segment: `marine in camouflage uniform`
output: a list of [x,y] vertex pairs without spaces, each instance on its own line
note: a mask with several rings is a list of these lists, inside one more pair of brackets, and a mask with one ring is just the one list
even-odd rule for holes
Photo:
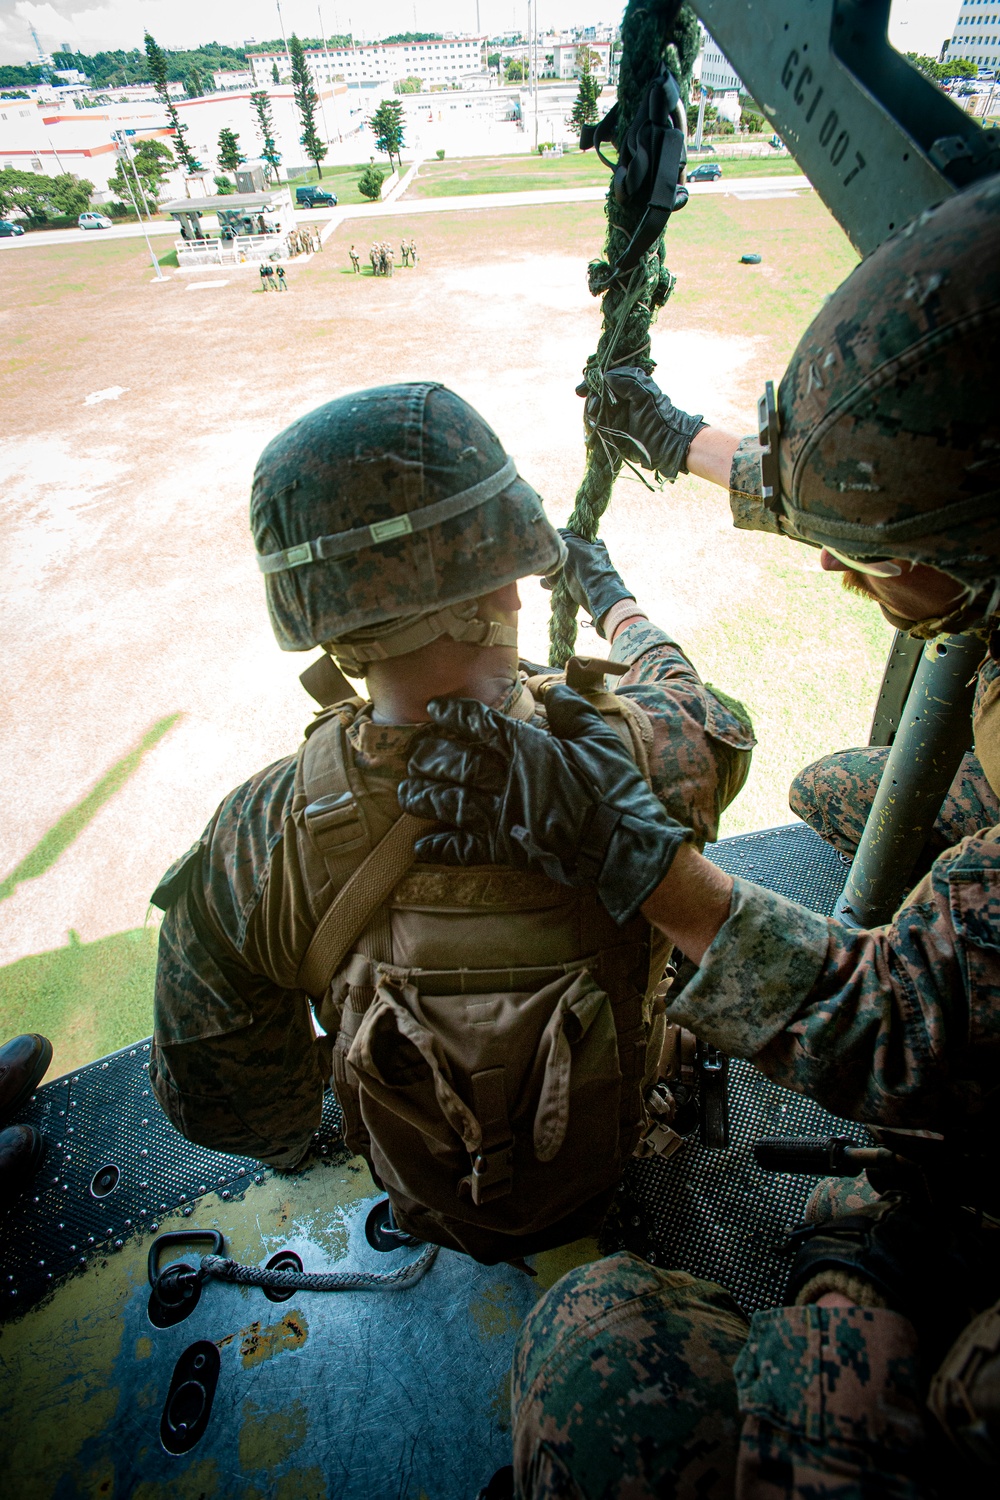
[[[616,1256],[564,1278],[542,1300],[523,1328],[515,1357],[513,1396],[516,1495],[573,1497],[733,1495],[748,1500],[865,1496],[917,1497],[928,1494],[927,1378],[913,1322],[887,1305],[804,1305],[757,1312],[747,1328],[720,1289]],[[973,627],[987,635],[1000,603],[1000,428],[989,375],[997,356],[1000,303],[1000,183],[991,179],[924,215],[869,257],[819,314],[799,345],[781,386],[780,497],[773,508],[761,500],[760,449],[752,437],[734,446],[729,488],[735,523],[817,545],[864,577],[952,580],[943,604],[908,618],[881,604],[890,622],[921,637]],[[667,1018],[839,1115],[879,1126],[952,1134],[970,1131],[995,1144],[1000,1123],[994,1059],[1000,1039],[1000,828],[993,825],[1000,787],[997,633],[980,673],[975,724],[978,760],[962,766],[938,835],[963,830],[884,926],[857,931],[739,878],[705,875],[701,892],[727,891],[693,978],[667,1008]],[[633,419],[651,384],[619,372],[613,421],[654,451],[657,437]],[[663,911],[699,872],[699,856],[678,857],[663,886]],[[823,828],[847,843],[851,833],[829,789],[823,793]],[[659,418],[689,443],[701,420],[678,413],[664,396]],[[521,810],[520,819],[550,855],[558,834]],[[453,758],[450,774],[473,801],[473,787]],[[941,1292],[929,1276],[924,1297],[932,1302]],[[668,914],[658,925],[681,944]]]
[[[519,477],[496,437],[466,402],[436,384],[412,384],[361,392],[326,404],[272,441],[260,459],[254,481],[250,523],[266,572],[268,609],[281,649],[307,650],[321,643],[356,676],[373,660],[406,652],[410,636],[465,633],[472,645],[490,632],[468,597],[559,566],[566,549],[545,518],[539,497]],[[166,874],[153,899],[166,910],[160,934],[150,1078],[160,1103],[182,1134],[201,1144],[289,1168],[301,1160],[320,1121],[322,1096],[330,1075],[329,1041],[315,1036],[311,998],[297,983],[298,970],[333,891],[325,861],[312,845],[296,753],[266,768],[227,796],[194,848]],[[653,790],[673,818],[691,828],[698,846],[717,836],[719,816],[745,781],[754,737],[742,712],[707,689],[678,645],[636,609],[615,638],[612,659],[629,665],[618,690],[645,710],[652,729],[648,752]],[[371,702],[345,709],[350,759],[375,836],[399,817],[396,791],[417,725],[375,722]],[[481,485],[491,490],[432,528],[420,525],[420,508],[476,492]],[[531,703],[512,665],[498,707],[530,715]],[[371,524],[387,528],[384,540],[369,534]]]

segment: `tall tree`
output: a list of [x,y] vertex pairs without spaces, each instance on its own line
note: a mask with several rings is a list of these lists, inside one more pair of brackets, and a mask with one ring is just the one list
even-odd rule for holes
[[144,40],[148,68],[159,98],[166,108],[174,138],[174,147],[180,160],[188,173],[194,173],[202,170],[201,164],[193,154],[185,139],[188,126],[180,122],[175,105],[168,91],[168,68],[166,56],[150,33],[146,32]]
[[203,96],[205,91],[203,86],[201,74],[197,66],[192,66],[189,71],[185,80],[186,90],[189,97],[194,98]]
[[278,67],[276,62],[273,62],[271,71],[272,75],[272,81],[274,85],[278,85],[280,82],[280,77]]
[[86,179],[80,179],[69,173],[61,173],[50,180],[50,204],[60,215],[71,216],[89,210],[95,185]]
[[220,167],[227,171],[235,172],[247,159],[240,149],[238,133],[227,127],[223,127],[219,132],[217,161]]
[[593,54],[587,49],[578,49],[585,52],[577,96],[567,123],[579,132],[585,125],[594,123],[598,117],[598,99],[602,90],[602,86],[591,71],[590,58]]
[[252,92],[250,97],[256,114],[263,148],[260,154],[262,160],[267,164],[268,179],[272,174],[277,181],[281,157],[276,148],[273,120],[269,96],[265,90]]
[[10,167],[0,170],[0,215],[5,215],[13,209],[18,210],[31,221],[44,222],[52,205],[53,180],[42,174],[25,171],[17,168]]
[[397,167],[400,166],[400,150],[405,143],[404,136],[405,125],[402,104],[397,98],[382,102],[369,121],[369,126],[373,133],[377,148],[389,156],[390,166],[395,155]]
[[328,148],[317,131],[315,113],[319,98],[314,89],[304,47],[294,32],[289,41],[289,51],[292,67],[292,83],[294,100],[299,111],[303,129],[299,139],[309,158],[315,163],[318,179],[322,179],[321,163],[327,154]]
[[136,186],[134,178],[138,176],[140,191],[140,205],[144,198],[149,211],[155,212],[162,186],[170,171],[176,164],[174,155],[166,144],[157,140],[142,140],[132,151],[131,160],[126,162],[119,158],[114,175],[108,179],[108,187],[122,202],[130,202],[130,189],[134,195]]

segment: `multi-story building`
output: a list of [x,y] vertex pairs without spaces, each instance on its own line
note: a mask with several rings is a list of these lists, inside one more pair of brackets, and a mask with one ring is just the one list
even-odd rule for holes
[[702,27],[702,49],[699,56],[700,70],[700,79],[703,86],[717,93],[727,93],[732,91],[745,92],[741,79],[710,34]]
[[[417,76],[425,88],[458,83],[463,77],[483,71],[486,66],[485,35],[418,43],[375,43],[342,48],[307,49],[306,55],[313,78],[318,83],[342,79],[348,83],[391,82]],[[285,51],[247,53],[255,88],[266,88],[273,83],[275,68],[280,83],[291,82],[291,59]]]
[[952,36],[947,46],[947,59],[964,58],[976,64],[978,68],[996,71],[1000,64],[1000,3],[996,0],[963,0]]

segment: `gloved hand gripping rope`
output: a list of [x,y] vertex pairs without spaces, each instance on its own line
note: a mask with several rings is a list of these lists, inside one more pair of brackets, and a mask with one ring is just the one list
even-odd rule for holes
[[[613,135],[619,145],[619,161],[608,197],[607,259],[589,264],[589,283],[592,294],[603,296],[603,330],[596,353],[588,361],[579,393],[587,397],[587,466],[567,527],[589,541],[595,540],[620,466],[649,456],[641,440],[606,418],[614,405],[613,373],[624,366],[648,375],[653,370],[649,334],[651,319],[669,296],[675,280],[664,263],[663,230],[671,212],[684,205],[687,194],[676,178],[684,162],[684,97],[700,44],[698,22],[692,10],[676,0],[629,0],[622,25],[622,58],[616,107],[580,143],[598,145]],[[577,604],[561,580],[554,590],[550,634],[550,662],[562,667],[575,650]],[[619,130],[618,121],[629,121],[627,130]]]

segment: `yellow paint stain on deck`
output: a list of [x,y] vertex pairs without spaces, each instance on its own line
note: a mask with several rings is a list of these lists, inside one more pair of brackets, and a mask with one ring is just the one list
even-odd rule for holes
[[564,1275],[571,1270],[602,1257],[596,1239],[588,1237],[558,1248],[540,1253],[533,1258],[533,1264],[536,1274],[534,1289],[539,1297],[550,1288]]
[[119,1407],[119,1391],[114,1375],[125,1329],[123,1311],[138,1282],[146,1280],[145,1253],[132,1245],[123,1251],[93,1265],[86,1274],[72,1279],[23,1319],[0,1328],[0,1366],[5,1371],[0,1393],[0,1429],[4,1434],[4,1464],[7,1472],[17,1475],[22,1495],[50,1494],[59,1475],[73,1475],[78,1493],[90,1500],[111,1496],[114,1488],[102,1488],[110,1474],[113,1485],[113,1459],[98,1459],[88,1478],[79,1469],[76,1458],[90,1437],[111,1425]]
[[498,1281],[486,1287],[470,1304],[470,1315],[480,1336],[484,1341],[500,1338],[516,1332],[522,1320],[522,1314],[513,1297],[513,1289],[509,1283]]
[[268,1486],[263,1492],[253,1487],[248,1488],[242,1492],[243,1500],[327,1500],[330,1493],[323,1473],[319,1465],[307,1469],[293,1470]]
[[497,1427],[502,1432],[509,1432],[511,1427],[511,1379],[512,1371],[508,1369],[500,1381],[489,1403],[489,1409],[491,1416]]
[[308,1338],[308,1323],[304,1315],[297,1309],[292,1309],[277,1323],[262,1327],[258,1321],[241,1330],[240,1358],[245,1369],[250,1369],[272,1358],[279,1353],[302,1347]]
[[115,1492],[115,1469],[113,1460],[105,1458],[91,1472],[81,1477],[78,1492],[88,1500],[111,1500]]
[[286,1462],[302,1445],[305,1440],[308,1424],[308,1412],[300,1400],[290,1402],[278,1412],[260,1407],[249,1398],[243,1405],[243,1416],[239,1439],[239,1460],[242,1471],[263,1470],[271,1471]]
[[176,1470],[167,1481],[141,1481],[130,1494],[129,1500],[201,1500],[227,1492],[222,1485],[215,1460],[204,1459],[194,1462],[189,1468]]
[[[147,1302],[146,1259],[152,1234],[126,1241],[120,1253],[94,1259],[84,1272],[58,1287],[50,1297],[17,1322],[0,1326],[0,1418],[7,1470],[18,1474],[24,1494],[51,1495],[60,1481],[72,1479],[75,1493],[89,1500],[123,1500],[113,1489],[100,1489],[115,1463],[92,1448],[95,1435],[106,1433],[109,1446],[121,1414],[116,1366],[156,1358],[156,1341],[141,1334],[122,1348],[126,1306],[133,1297]],[[375,1194],[365,1165],[354,1158],[316,1165],[295,1179],[294,1187],[271,1180],[250,1190],[245,1199],[224,1201],[208,1193],[198,1202],[198,1228],[220,1228],[226,1236],[226,1252],[239,1262],[257,1264],[288,1242],[289,1215],[297,1233],[326,1249],[346,1245],[348,1225],[358,1203]],[[305,1317],[291,1310],[273,1329],[244,1327],[233,1297],[225,1300],[231,1316],[217,1329],[219,1347],[240,1338],[245,1367],[250,1368],[284,1350],[300,1347],[309,1333]],[[302,1471],[300,1492],[290,1492],[289,1500],[326,1497],[322,1474],[314,1484],[312,1471]],[[163,1400],[170,1370],[156,1368],[157,1381],[143,1388],[141,1402]],[[159,1218],[160,1232],[191,1227],[180,1208]],[[86,1481],[77,1455],[88,1449],[93,1482]],[[158,1500],[157,1492],[135,1492],[143,1500]],[[280,1491],[266,1486],[266,1500],[274,1500]]]

